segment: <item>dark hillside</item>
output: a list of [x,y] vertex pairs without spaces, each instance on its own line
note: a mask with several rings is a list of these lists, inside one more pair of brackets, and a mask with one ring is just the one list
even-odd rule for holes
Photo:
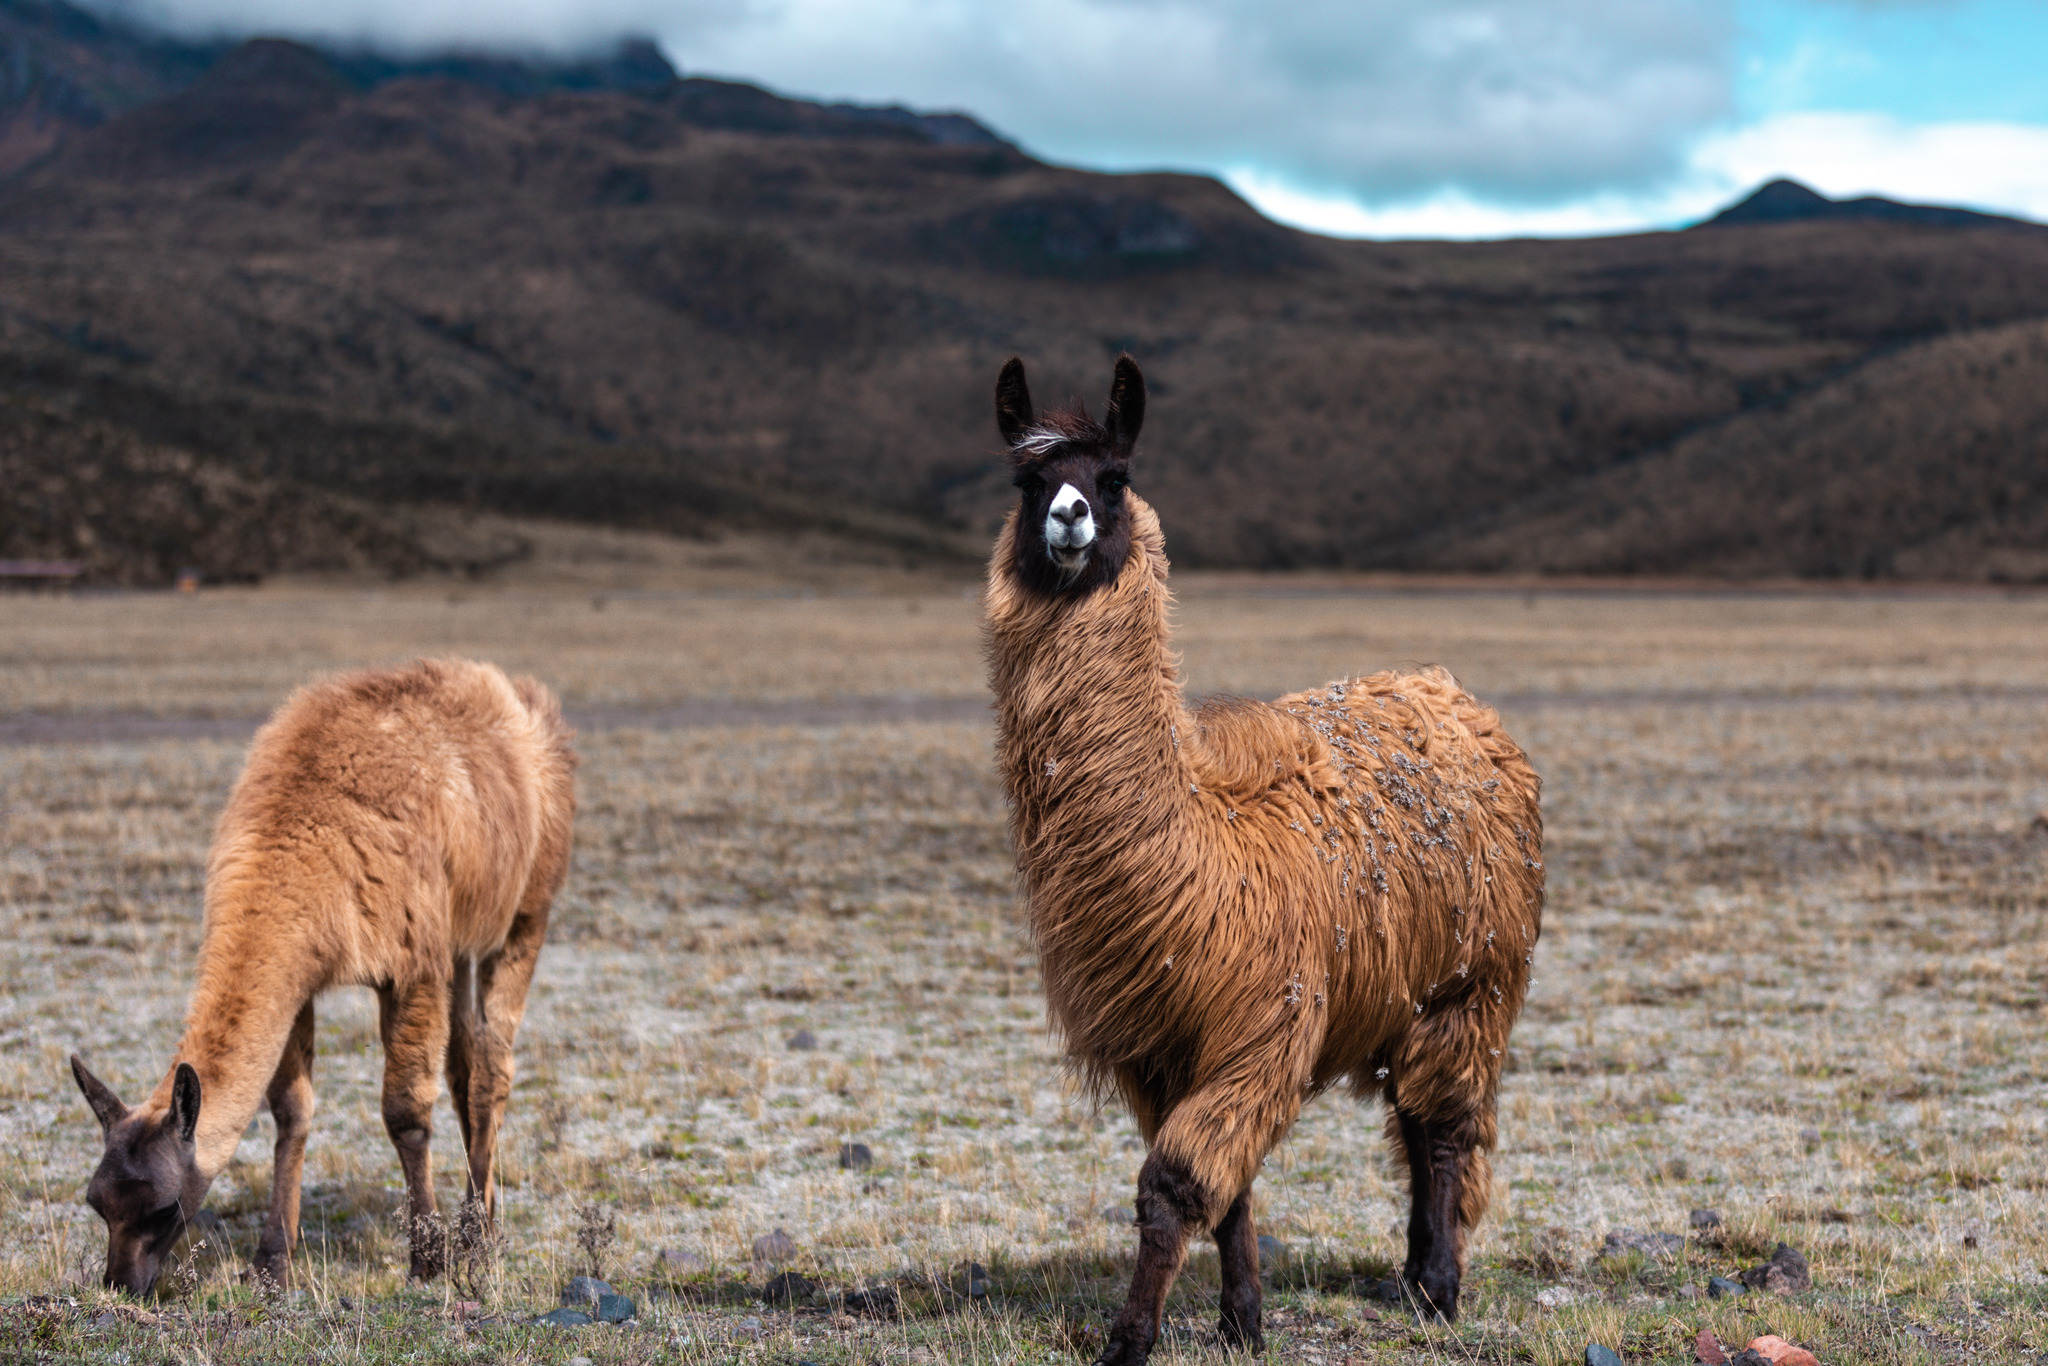
[[[1105,176],[1040,164],[965,117],[811,104],[730,82],[661,79],[646,59],[528,86],[487,62],[422,62],[403,72],[270,41],[236,49],[193,85],[75,136],[52,156],[0,183],[0,366],[46,399],[90,393],[96,414],[269,476],[379,499],[429,498],[711,533],[735,519],[863,518],[880,542],[971,554],[1003,504],[987,390],[1006,354],[1027,355],[1040,397],[1100,397],[1112,356],[1130,348],[1155,388],[1139,486],[1161,506],[1183,564],[1430,567],[1501,559],[1500,531],[1557,493],[1786,405],[1899,348],[2048,316],[2048,233],[1992,223],[1817,215],[1581,242],[1353,243],[1319,239],[1269,223],[1214,180],[1178,175]],[[1865,542],[1819,557],[1759,551],[1740,572],[1929,572],[1882,519],[1854,523]],[[2008,395],[1964,370],[1965,400],[1928,398],[1921,439],[1966,465],[1995,458],[1948,417]]]

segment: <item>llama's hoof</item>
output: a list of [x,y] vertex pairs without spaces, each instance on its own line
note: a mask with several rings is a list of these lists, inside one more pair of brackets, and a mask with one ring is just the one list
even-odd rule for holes
[[1149,1358],[1151,1344],[1134,1336],[1128,1337],[1113,1333],[1103,1350],[1095,1359],[1093,1366],[1142,1366]]
[[1262,1355],[1265,1350],[1265,1341],[1259,1323],[1255,1320],[1246,1325],[1226,1316],[1219,1324],[1219,1341],[1225,1351],[1246,1352],[1255,1355]]
[[1425,1273],[1420,1277],[1408,1282],[1405,1287],[1418,1314],[1425,1320],[1435,1318],[1447,1323],[1456,1323],[1461,1282],[1456,1274]]
[[246,1280],[251,1287],[261,1291],[281,1291],[287,1288],[289,1283],[289,1260],[285,1258],[269,1258],[260,1253],[247,1272]]

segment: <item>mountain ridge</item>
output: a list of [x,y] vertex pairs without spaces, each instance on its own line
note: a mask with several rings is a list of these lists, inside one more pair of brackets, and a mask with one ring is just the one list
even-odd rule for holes
[[[1647,539],[1627,555],[1560,515],[1555,500],[1712,432],[1794,410],[1809,472],[1822,483],[1848,458],[1827,443],[1865,439],[1848,406],[1797,402],[1890,353],[2048,317],[2048,235],[1992,224],[1826,214],[1598,239],[1477,243],[1333,241],[1272,224],[1216,180],[1179,174],[1105,175],[1044,164],[997,136],[918,122],[935,116],[820,105],[701,77],[636,88],[504,89],[505,79],[416,72],[364,86],[304,45],[259,40],[221,57],[212,74],[87,129],[0,182],[0,384],[260,478],[369,501],[541,512],[694,534],[844,522],[891,553],[970,561],[1009,498],[987,411],[987,384],[1006,355],[1025,354],[1042,396],[1098,395],[1116,353],[1136,354],[1154,391],[1137,484],[1163,513],[1177,561],[1203,567],[1402,569],[1540,562],[1545,572],[1688,572]],[[1781,536],[1748,558],[1698,551],[1726,574],[1973,575],[1967,554],[1915,558],[1914,545],[1957,531],[1884,517],[1851,519],[1866,543],[1821,553]],[[1969,406],[1915,379],[1923,439],[1955,454],[1958,508],[2010,530],[1988,492],[2015,486],[2002,450],[2033,439],[2025,405],[1986,408],[1976,436],[1942,423]],[[1745,443],[1714,467],[1735,485],[1768,473],[1770,443]],[[1911,462],[1875,467],[1896,501],[1916,497]],[[1974,394],[2013,391],[1946,361],[1935,370]],[[1702,486],[1674,475],[1675,508]],[[1578,549],[1537,555],[1512,538]]]

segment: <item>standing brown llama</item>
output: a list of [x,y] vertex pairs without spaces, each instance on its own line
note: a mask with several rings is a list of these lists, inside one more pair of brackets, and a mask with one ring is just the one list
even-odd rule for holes
[[1098,1089],[1122,1095],[1150,1147],[1137,1184],[1138,1267],[1099,1363],[1144,1362],[1190,1237],[1212,1229],[1221,1251],[1223,1341],[1259,1348],[1261,1299],[1250,1191],[1263,1159],[1289,1130],[1303,1102],[1341,1079],[1389,1104],[1388,1138],[1412,1180],[1405,1284],[1422,1303],[1455,1318],[1466,1234],[1488,1206],[1497,1085],[1505,1046],[1525,993],[1543,899],[1537,776],[1496,718],[1439,669],[1348,680],[1266,704],[1238,699],[1187,706],[1170,640],[1168,567],[1156,514],[1126,486],[1146,393],[1136,365],[1121,357],[1104,422],[1077,411],[1034,415],[1020,360],[1003,367],[995,401],[1022,498],[1000,534],[988,572],[986,637],[1013,841],[1054,1021],[1071,1059]]
[[428,1151],[438,1070],[444,1063],[468,1157],[468,1192],[487,1221],[494,1214],[493,1156],[513,1073],[513,1042],[570,846],[575,758],[555,700],[542,685],[472,661],[424,661],[400,669],[349,674],[300,689],[260,731],[220,821],[209,859],[198,980],[171,1072],[132,1110],[73,1056],[73,1074],[105,1131],[105,1153],[86,1197],[110,1228],[105,1284],[141,1295],[266,1099],[278,1129],[269,1216],[255,1256],[254,1274],[282,1286],[297,1237],[302,1165],[312,1113],[313,997],[335,985],[375,987],[386,1059],[381,1112],[407,1178],[412,1276],[429,1279],[444,1269]]

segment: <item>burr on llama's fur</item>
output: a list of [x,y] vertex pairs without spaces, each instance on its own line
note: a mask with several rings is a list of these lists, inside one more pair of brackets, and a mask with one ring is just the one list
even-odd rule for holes
[[1270,702],[1184,700],[1171,639],[1168,569],[1158,517],[1126,486],[1144,404],[1143,378],[1125,356],[1101,424],[1081,412],[1034,413],[1019,361],[1003,368],[996,405],[1020,492],[988,569],[985,631],[1015,855],[1054,1024],[1079,1072],[1128,1104],[1150,1148],[1137,1181],[1138,1269],[1100,1361],[1144,1361],[1190,1237],[1212,1231],[1221,1250],[1223,1340],[1253,1347],[1262,1341],[1252,1186],[1265,1155],[1287,1134],[1304,1101],[1340,1081],[1388,1104],[1388,1139],[1412,1181],[1404,1284],[1422,1306],[1455,1317],[1466,1235],[1488,1206],[1498,1076],[1534,961],[1543,895],[1538,777],[1496,717],[1440,669],[1348,679]]
[[269,1105],[277,1130],[270,1209],[252,1269],[257,1278],[284,1285],[297,1235],[303,1156],[313,1110],[314,997],[335,985],[376,989],[385,1059],[381,1114],[406,1176],[413,1276],[438,1275],[445,1259],[430,1171],[431,1115],[444,1065],[467,1154],[469,1196],[486,1222],[494,1213],[493,1156],[513,1075],[513,1045],[549,916],[569,860],[575,757],[555,700],[539,683],[470,661],[421,661],[409,667],[334,677],[297,691],[258,733],[217,829],[207,866],[203,939],[195,989],[171,1070],[140,1105],[129,1108],[74,1055],[72,1070],[103,1129],[106,1149],[87,1196],[110,1227],[106,1285],[144,1294],[261,1105]]

